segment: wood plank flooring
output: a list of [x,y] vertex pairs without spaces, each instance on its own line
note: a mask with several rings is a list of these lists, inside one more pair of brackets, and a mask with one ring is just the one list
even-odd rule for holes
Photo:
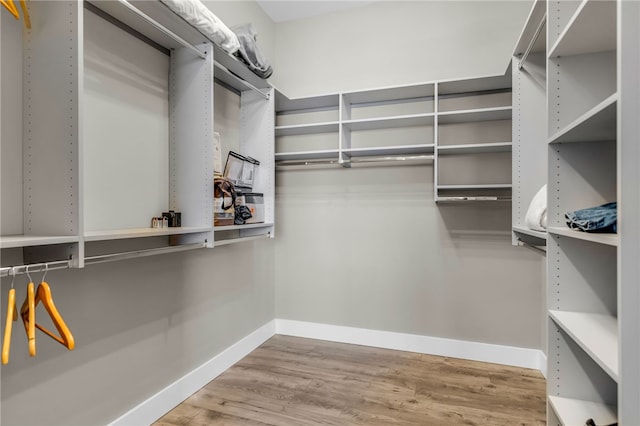
[[546,394],[544,378],[538,371],[485,363],[308,339],[276,335],[159,420],[155,426],[254,425],[302,426],[311,425],[506,425],[545,425]]

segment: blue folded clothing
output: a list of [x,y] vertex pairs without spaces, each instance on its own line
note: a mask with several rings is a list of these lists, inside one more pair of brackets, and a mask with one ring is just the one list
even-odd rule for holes
[[617,202],[612,202],[603,205],[565,213],[565,217],[569,228],[586,232],[617,233]]

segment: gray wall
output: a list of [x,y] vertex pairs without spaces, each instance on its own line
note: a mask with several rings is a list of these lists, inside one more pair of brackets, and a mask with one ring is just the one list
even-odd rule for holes
[[[533,251],[510,246],[510,205],[436,205],[433,201],[433,166],[425,166],[281,171],[277,172],[276,317],[281,318],[542,349],[543,258]],[[530,8],[530,2],[393,2],[378,3],[333,14],[279,24],[276,28],[277,58],[275,75],[280,89],[291,97],[392,85],[504,72],[516,40]]]

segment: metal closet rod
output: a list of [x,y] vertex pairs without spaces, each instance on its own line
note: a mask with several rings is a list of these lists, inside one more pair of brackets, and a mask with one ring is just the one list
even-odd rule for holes
[[[146,249],[137,250],[125,252],[85,257],[85,264],[92,264],[103,263],[113,261],[124,260],[154,255],[172,253],[204,248],[206,247],[206,243],[194,243],[184,245]],[[34,273],[54,270],[67,269],[71,268],[71,260],[66,260],[62,261],[57,261],[5,267],[0,268],[0,277],[12,276],[29,273]]]
[[0,268],[0,277],[12,276],[30,273],[34,273],[53,270],[66,269],[70,268],[71,262],[69,259],[64,261],[57,261],[24,265],[5,267]]
[[[121,4],[141,18],[157,29],[177,42],[195,53],[199,58],[206,59],[207,55],[199,49],[147,15],[126,0],[118,0]],[[214,59],[214,65],[222,70],[230,76],[252,90],[256,92],[266,99],[269,99],[269,96],[252,84],[234,74],[221,64]]]
[[535,32],[533,37],[518,64],[518,70],[522,69],[528,57],[543,29],[546,23],[546,13],[542,19]]

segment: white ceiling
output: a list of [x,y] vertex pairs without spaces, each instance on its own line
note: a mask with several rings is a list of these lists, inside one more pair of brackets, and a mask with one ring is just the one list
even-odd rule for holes
[[328,13],[355,7],[366,5],[379,0],[349,0],[345,1],[325,0],[257,0],[257,2],[267,15],[269,15],[274,22],[284,22]]

